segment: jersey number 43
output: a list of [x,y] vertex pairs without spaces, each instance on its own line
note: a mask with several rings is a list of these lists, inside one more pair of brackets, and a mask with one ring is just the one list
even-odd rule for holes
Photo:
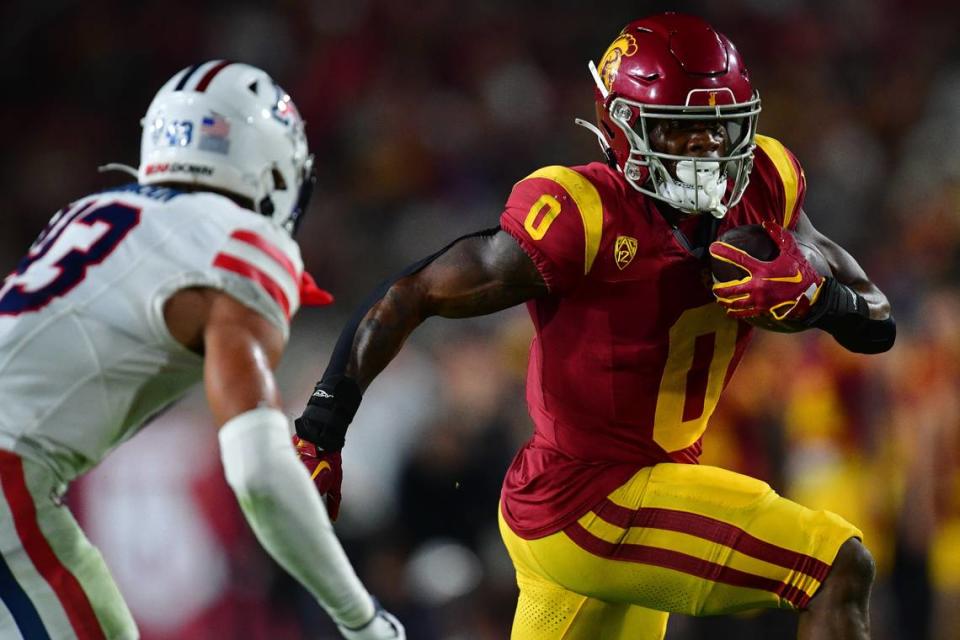
[[140,209],[114,201],[105,204],[94,200],[62,210],[55,215],[14,271],[7,277],[0,289],[0,315],[14,315],[43,308],[55,298],[63,296],[85,279],[89,268],[100,263],[114,251],[121,241],[140,221]]

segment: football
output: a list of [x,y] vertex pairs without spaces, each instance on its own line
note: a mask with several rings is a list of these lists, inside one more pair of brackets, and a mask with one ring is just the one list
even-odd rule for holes
[[[716,239],[739,249],[760,260],[768,261],[776,258],[778,251],[776,244],[763,229],[761,225],[753,224],[735,227],[722,234]],[[804,330],[808,328],[798,322],[786,320],[780,321],[768,316],[743,319],[756,327],[778,332],[790,333]],[[715,282],[725,282],[739,279],[749,275],[741,267],[711,257],[711,271]],[[826,259],[816,247],[799,239],[794,233],[794,238],[802,253],[818,273],[825,276],[831,276],[832,272]]]

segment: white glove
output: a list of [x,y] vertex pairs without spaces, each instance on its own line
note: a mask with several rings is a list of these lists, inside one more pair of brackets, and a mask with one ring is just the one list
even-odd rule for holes
[[376,603],[376,611],[374,616],[370,621],[360,628],[351,629],[341,626],[337,627],[346,640],[407,640],[403,625],[391,614]]

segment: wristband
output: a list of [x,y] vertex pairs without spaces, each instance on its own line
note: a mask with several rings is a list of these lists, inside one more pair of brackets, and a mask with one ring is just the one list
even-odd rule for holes
[[835,278],[827,277],[822,284],[816,300],[812,306],[808,315],[804,322],[807,326],[820,328],[832,333],[831,329],[839,323],[850,322],[851,318],[869,319],[869,309],[865,299],[847,286],[841,283]]
[[302,439],[314,444],[323,451],[332,452],[340,451],[344,447],[346,430],[354,417],[362,399],[362,392],[358,384],[351,378],[341,375],[326,377],[317,383],[302,416],[295,421],[297,435]]
[[896,324],[891,316],[882,320],[872,319],[865,299],[850,288],[833,278],[826,278],[818,297],[805,321],[805,325],[819,328],[831,334],[840,345],[854,353],[873,354],[884,352],[891,348],[896,338]]

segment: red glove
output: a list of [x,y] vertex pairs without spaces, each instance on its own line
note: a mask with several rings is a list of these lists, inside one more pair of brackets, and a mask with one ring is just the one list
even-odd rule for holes
[[741,318],[754,318],[769,315],[779,322],[786,319],[801,321],[806,317],[817,298],[825,278],[818,273],[802,253],[791,233],[774,223],[764,222],[762,227],[779,248],[777,257],[769,261],[762,261],[727,243],[716,241],[711,244],[709,250],[713,258],[734,264],[747,271],[748,275],[738,280],[715,283],[712,289],[718,303],[725,308],[730,316]]
[[298,455],[310,474],[312,479],[320,494],[325,497],[325,503],[331,521],[335,521],[338,516],[341,500],[342,468],[341,455],[340,451],[334,452],[318,451],[315,445],[294,435],[293,442]]

